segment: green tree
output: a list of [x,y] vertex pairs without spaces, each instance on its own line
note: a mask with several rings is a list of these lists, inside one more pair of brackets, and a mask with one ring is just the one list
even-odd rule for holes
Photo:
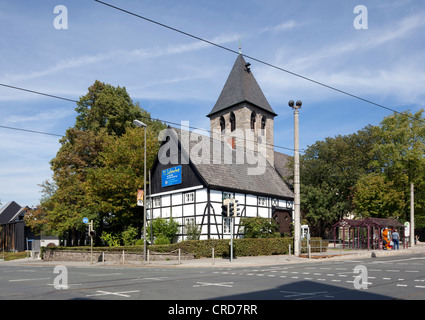
[[201,227],[197,225],[196,224],[194,219],[193,218],[191,219],[186,219],[185,229],[185,233],[187,237],[187,240],[198,240],[200,239],[201,231]]
[[[165,238],[169,240],[171,242],[175,239],[177,234],[179,230],[179,224],[172,218],[168,219],[158,218],[157,218],[152,221],[151,220],[152,228],[152,234],[154,238],[161,238],[161,239]],[[147,227],[147,238],[151,238],[151,232],[150,227]]]
[[413,183],[415,187],[415,214],[419,222],[425,214],[424,210],[425,202],[425,120],[423,117],[423,109],[414,114],[409,111],[401,113],[395,113],[385,118],[381,123],[378,130],[375,133],[377,142],[374,144],[373,151],[374,156],[371,163],[377,172],[382,172],[388,181],[392,181],[392,188],[398,195],[398,202],[401,206],[395,209],[402,219],[408,219],[409,215],[409,206],[405,205],[409,202],[410,196],[410,184]]
[[120,233],[133,224],[140,211],[135,208],[137,189],[143,188],[143,155],[144,141],[140,129],[135,127],[132,123],[134,119],[142,119],[148,126],[147,133],[148,169],[152,163],[159,147],[158,132],[166,126],[159,121],[150,119],[150,115],[131,100],[125,88],[116,87],[96,81],[89,89],[87,94],[80,98],[76,108],[77,114],[75,126],[67,130],[65,137],[60,140],[61,146],[56,156],[50,163],[53,174],[52,181],[46,181],[42,184],[43,194],[36,217],[43,219],[43,229],[49,233],[64,236],[70,236],[76,240],[84,235],[87,226],[82,223],[83,216],[95,221],[98,236],[105,228],[110,232]]
[[[93,212],[97,212],[100,223],[99,227],[101,230],[113,228],[117,232],[122,232],[127,226],[132,225],[137,228],[139,233],[141,233],[143,218],[143,210],[136,206],[137,189],[143,189],[144,181],[144,165],[143,161],[144,157],[144,140],[142,137],[142,129],[138,128],[129,128],[126,133],[121,136],[112,135],[108,136],[107,141],[102,152],[99,155],[98,160],[101,165],[87,169],[87,182],[85,185],[85,205]],[[159,130],[165,128],[165,126],[155,121],[145,121],[148,125],[147,134],[147,166],[148,170],[154,163],[159,147],[159,143],[158,138]]]
[[76,110],[78,114],[76,118],[75,128],[84,131],[90,130],[96,132],[103,128],[110,134],[122,135],[126,132],[127,128],[131,126],[133,120],[139,118],[142,114],[140,106],[134,103],[124,87],[115,87],[96,80],[94,84],[88,88],[88,93],[79,100]]
[[365,174],[373,172],[373,168],[370,165],[370,157],[375,137],[373,132],[377,129],[371,125],[353,134],[345,136],[340,135],[333,138],[327,138],[323,141],[318,141],[307,149],[305,153],[300,157],[301,197],[301,211],[311,227],[313,234],[324,236],[333,224],[349,213],[353,212],[353,205],[352,201],[355,185],[358,179]]
[[126,246],[132,245],[136,242],[138,233],[137,229],[134,227],[131,226],[127,227],[125,231],[122,232],[122,236],[123,244]]
[[406,207],[405,196],[404,192],[397,190],[394,185],[394,181],[389,180],[382,174],[368,174],[370,175],[365,175],[357,181],[355,188],[355,193],[353,201],[357,214],[363,218],[372,217],[398,219],[403,213]]
[[273,219],[269,219],[260,217],[254,217],[250,218],[242,218],[240,224],[243,229],[244,234],[245,238],[273,238],[280,237],[280,233],[278,231],[279,226]]

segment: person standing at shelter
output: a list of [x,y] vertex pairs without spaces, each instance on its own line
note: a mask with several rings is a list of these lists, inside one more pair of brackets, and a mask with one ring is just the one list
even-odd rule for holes
[[396,250],[396,246],[397,246],[397,250],[399,250],[399,239],[400,237],[398,231],[397,233],[397,229],[396,228],[392,234],[393,248],[393,250]]

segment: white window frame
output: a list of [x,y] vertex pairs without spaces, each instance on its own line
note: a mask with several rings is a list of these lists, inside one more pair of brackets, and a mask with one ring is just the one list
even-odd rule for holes
[[156,208],[161,207],[161,197],[153,197],[152,200],[153,208]]
[[223,217],[222,221],[222,225],[223,235],[226,234],[231,234],[231,218],[225,217]]
[[263,206],[263,207],[267,206],[267,198],[265,197],[258,197],[258,206]]
[[194,203],[195,201],[195,192],[193,191],[191,192],[183,193],[183,203],[186,204]]
[[229,192],[223,192],[223,199],[235,199],[235,193]]

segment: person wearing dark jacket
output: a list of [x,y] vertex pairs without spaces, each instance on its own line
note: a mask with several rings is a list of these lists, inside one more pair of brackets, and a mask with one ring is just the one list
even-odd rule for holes
[[399,239],[400,237],[398,231],[397,233],[397,229],[396,228],[392,234],[393,248],[393,250],[396,250],[396,246],[397,246],[397,250],[399,250]]

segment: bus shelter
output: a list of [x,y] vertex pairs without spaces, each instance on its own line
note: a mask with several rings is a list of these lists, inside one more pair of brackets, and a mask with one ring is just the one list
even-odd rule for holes
[[343,219],[333,225],[334,233],[334,247],[336,244],[337,236],[336,229],[339,228],[339,239],[341,237],[343,249],[347,248],[352,249],[383,249],[384,247],[383,243],[387,240],[383,236],[384,231],[390,230],[390,232],[396,228],[400,229],[399,233],[401,236],[405,233],[401,232],[404,225],[394,219],[372,218],[367,218],[362,220],[348,219]]

